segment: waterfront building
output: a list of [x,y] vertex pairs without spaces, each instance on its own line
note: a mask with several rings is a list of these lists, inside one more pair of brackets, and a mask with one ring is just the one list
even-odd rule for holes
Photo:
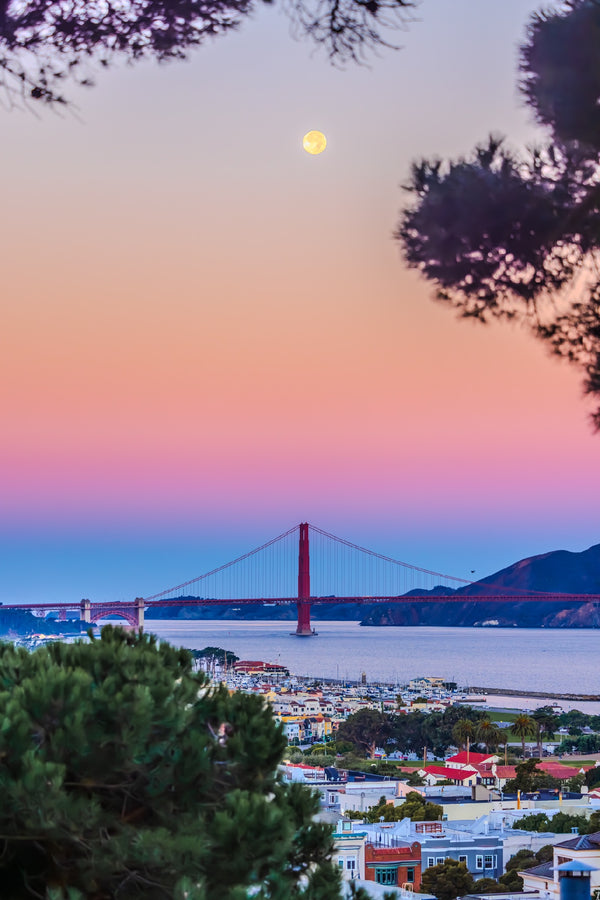
[[259,661],[241,660],[234,663],[232,667],[235,674],[240,675],[258,675],[279,676],[286,677],[290,675],[289,671],[286,667],[276,664]]
[[408,690],[415,692],[420,692],[443,691],[445,683],[445,679],[439,676],[426,676],[417,678],[411,680],[408,685]]

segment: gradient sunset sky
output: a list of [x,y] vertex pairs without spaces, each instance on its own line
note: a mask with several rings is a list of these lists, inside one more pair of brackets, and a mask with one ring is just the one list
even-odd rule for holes
[[[423,0],[416,23],[396,36],[404,49],[383,52],[366,66],[337,69],[307,41],[295,41],[281,9],[264,7],[237,32],[197,50],[185,64],[122,66],[100,74],[92,90],[71,91],[78,115],[0,110],[3,162],[1,411],[1,602],[124,599],[159,591],[225,562],[303,520],[400,560],[463,577],[482,577],[523,557],[555,549],[583,550],[598,541],[599,438],[591,433],[577,371],[549,358],[542,346],[510,326],[483,327],[462,321],[430,300],[430,288],[404,267],[391,236],[403,198],[400,187],[415,156],[465,154],[492,130],[507,133],[515,146],[541,138],[516,91],[517,45],[534,1]],[[302,135],[312,128],[325,132],[329,148],[317,158],[302,151]]]

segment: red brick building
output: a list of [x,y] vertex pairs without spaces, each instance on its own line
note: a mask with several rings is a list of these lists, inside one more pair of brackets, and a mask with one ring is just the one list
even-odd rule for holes
[[385,885],[394,886],[402,888],[408,886],[408,890],[419,891],[421,880],[421,846],[419,842],[410,843],[397,841],[392,841],[391,845],[381,845],[373,843],[367,843],[365,847],[365,879]]

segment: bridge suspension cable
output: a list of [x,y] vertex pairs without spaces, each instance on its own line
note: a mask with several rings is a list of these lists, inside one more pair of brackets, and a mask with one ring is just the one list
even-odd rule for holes
[[334,541],[350,549],[361,552],[381,561],[394,564],[394,565],[445,581],[451,581],[469,585],[475,583],[470,580],[437,572],[423,567],[416,566],[368,549],[359,545],[325,531],[313,525],[310,525],[310,530],[315,533]]
[[264,543],[258,547],[246,553],[227,563],[221,565],[204,574],[188,580],[180,584],[144,598],[146,602],[155,601],[177,591],[180,591],[189,586],[196,583],[201,582],[255,556],[259,553],[274,545],[293,534],[297,534],[298,525],[296,525],[274,538]]

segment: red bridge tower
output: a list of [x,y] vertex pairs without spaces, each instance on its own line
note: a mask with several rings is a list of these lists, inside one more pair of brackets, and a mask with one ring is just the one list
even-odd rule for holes
[[316,632],[311,628],[310,615],[310,564],[309,541],[309,523],[300,523],[299,528],[298,586],[297,609],[298,613],[296,635],[301,636],[312,636]]

